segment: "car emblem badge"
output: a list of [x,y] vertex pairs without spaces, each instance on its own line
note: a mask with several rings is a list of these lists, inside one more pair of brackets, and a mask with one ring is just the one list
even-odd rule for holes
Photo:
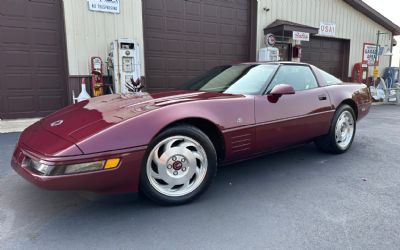
[[53,127],[61,125],[64,121],[62,120],[58,120],[56,121],[51,123],[50,126]]

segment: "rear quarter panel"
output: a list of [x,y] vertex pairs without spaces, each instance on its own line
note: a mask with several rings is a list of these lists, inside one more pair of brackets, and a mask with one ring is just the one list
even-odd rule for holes
[[368,114],[370,107],[371,103],[371,99],[370,94],[368,88],[365,84],[351,83],[342,83],[344,84],[332,85],[325,87],[329,95],[331,102],[332,108],[337,109],[343,102],[351,100],[356,104],[357,108],[356,112],[357,114],[357,119],[360,120]]

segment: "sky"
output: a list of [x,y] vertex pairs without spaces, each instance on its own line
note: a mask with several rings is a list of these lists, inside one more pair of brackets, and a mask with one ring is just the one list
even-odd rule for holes
[[[379,12],[387,18],[399,26],[400,26],[400,1],[398,0],[362,0],[366,3],[373,8]],[[397,41],[397,46],[393,47],[392,67],[393,66],[399,66],[400,62],[400,36],[396,36],[395,38]]]

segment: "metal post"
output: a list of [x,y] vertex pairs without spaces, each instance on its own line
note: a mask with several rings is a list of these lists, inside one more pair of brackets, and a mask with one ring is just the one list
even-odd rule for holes
[[377,60],[378,56],[379,42],[380,31],[378,29],[377,35],[376,50],[374,61],[374,81],[378,80],[377,79],[377,76],[375,76],[375,73],[377,69]]
[[380,32],[378,29],[377,35],[376,50],[375,56],[374,60],[375,58],[374,66],[376,66],[377,62],[378,52],[379,46],[379,42]]
[[[397,104],[400,104],[400,71],[399,69],[398,77],[398,83],[397,87],[398,86],[396,90],[397,95],[396,96],[396,100]],[[400,58],[399,60],[399,67],[400,69]],[[395,79],[393,79],[393,82],[395,82]]]
[[390,40],[390,53],[392,53],[392,54],[389,58],[389,69],[392,65],[392,61],[393,51],[393,38],[394,40],[393,35]]

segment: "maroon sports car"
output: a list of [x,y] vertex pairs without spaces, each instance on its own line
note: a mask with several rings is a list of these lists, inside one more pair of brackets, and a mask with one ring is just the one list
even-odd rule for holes
[[151,199],[159,203],[172,205],[189,202],[206,190],[216,173],[217,166],[254,157],[291,146],[312,141],[322,150],[334,153],[342,153],[350,149],[356,130],[356,122],[368,113],[371,101],[367,87],[362,84],[344,83],[327,73],[309,64],[276,62],[272,63],[247,63],[217,67],[188,83],[178,90],[150,93],[135,93],[123,95],[108,95],[88,100],[67,107],[42,119],[28,128],[22,133],[12,159],[12,166],[24,178],[42,188],[64,190],[86,190],[111,193],[141,191]]

